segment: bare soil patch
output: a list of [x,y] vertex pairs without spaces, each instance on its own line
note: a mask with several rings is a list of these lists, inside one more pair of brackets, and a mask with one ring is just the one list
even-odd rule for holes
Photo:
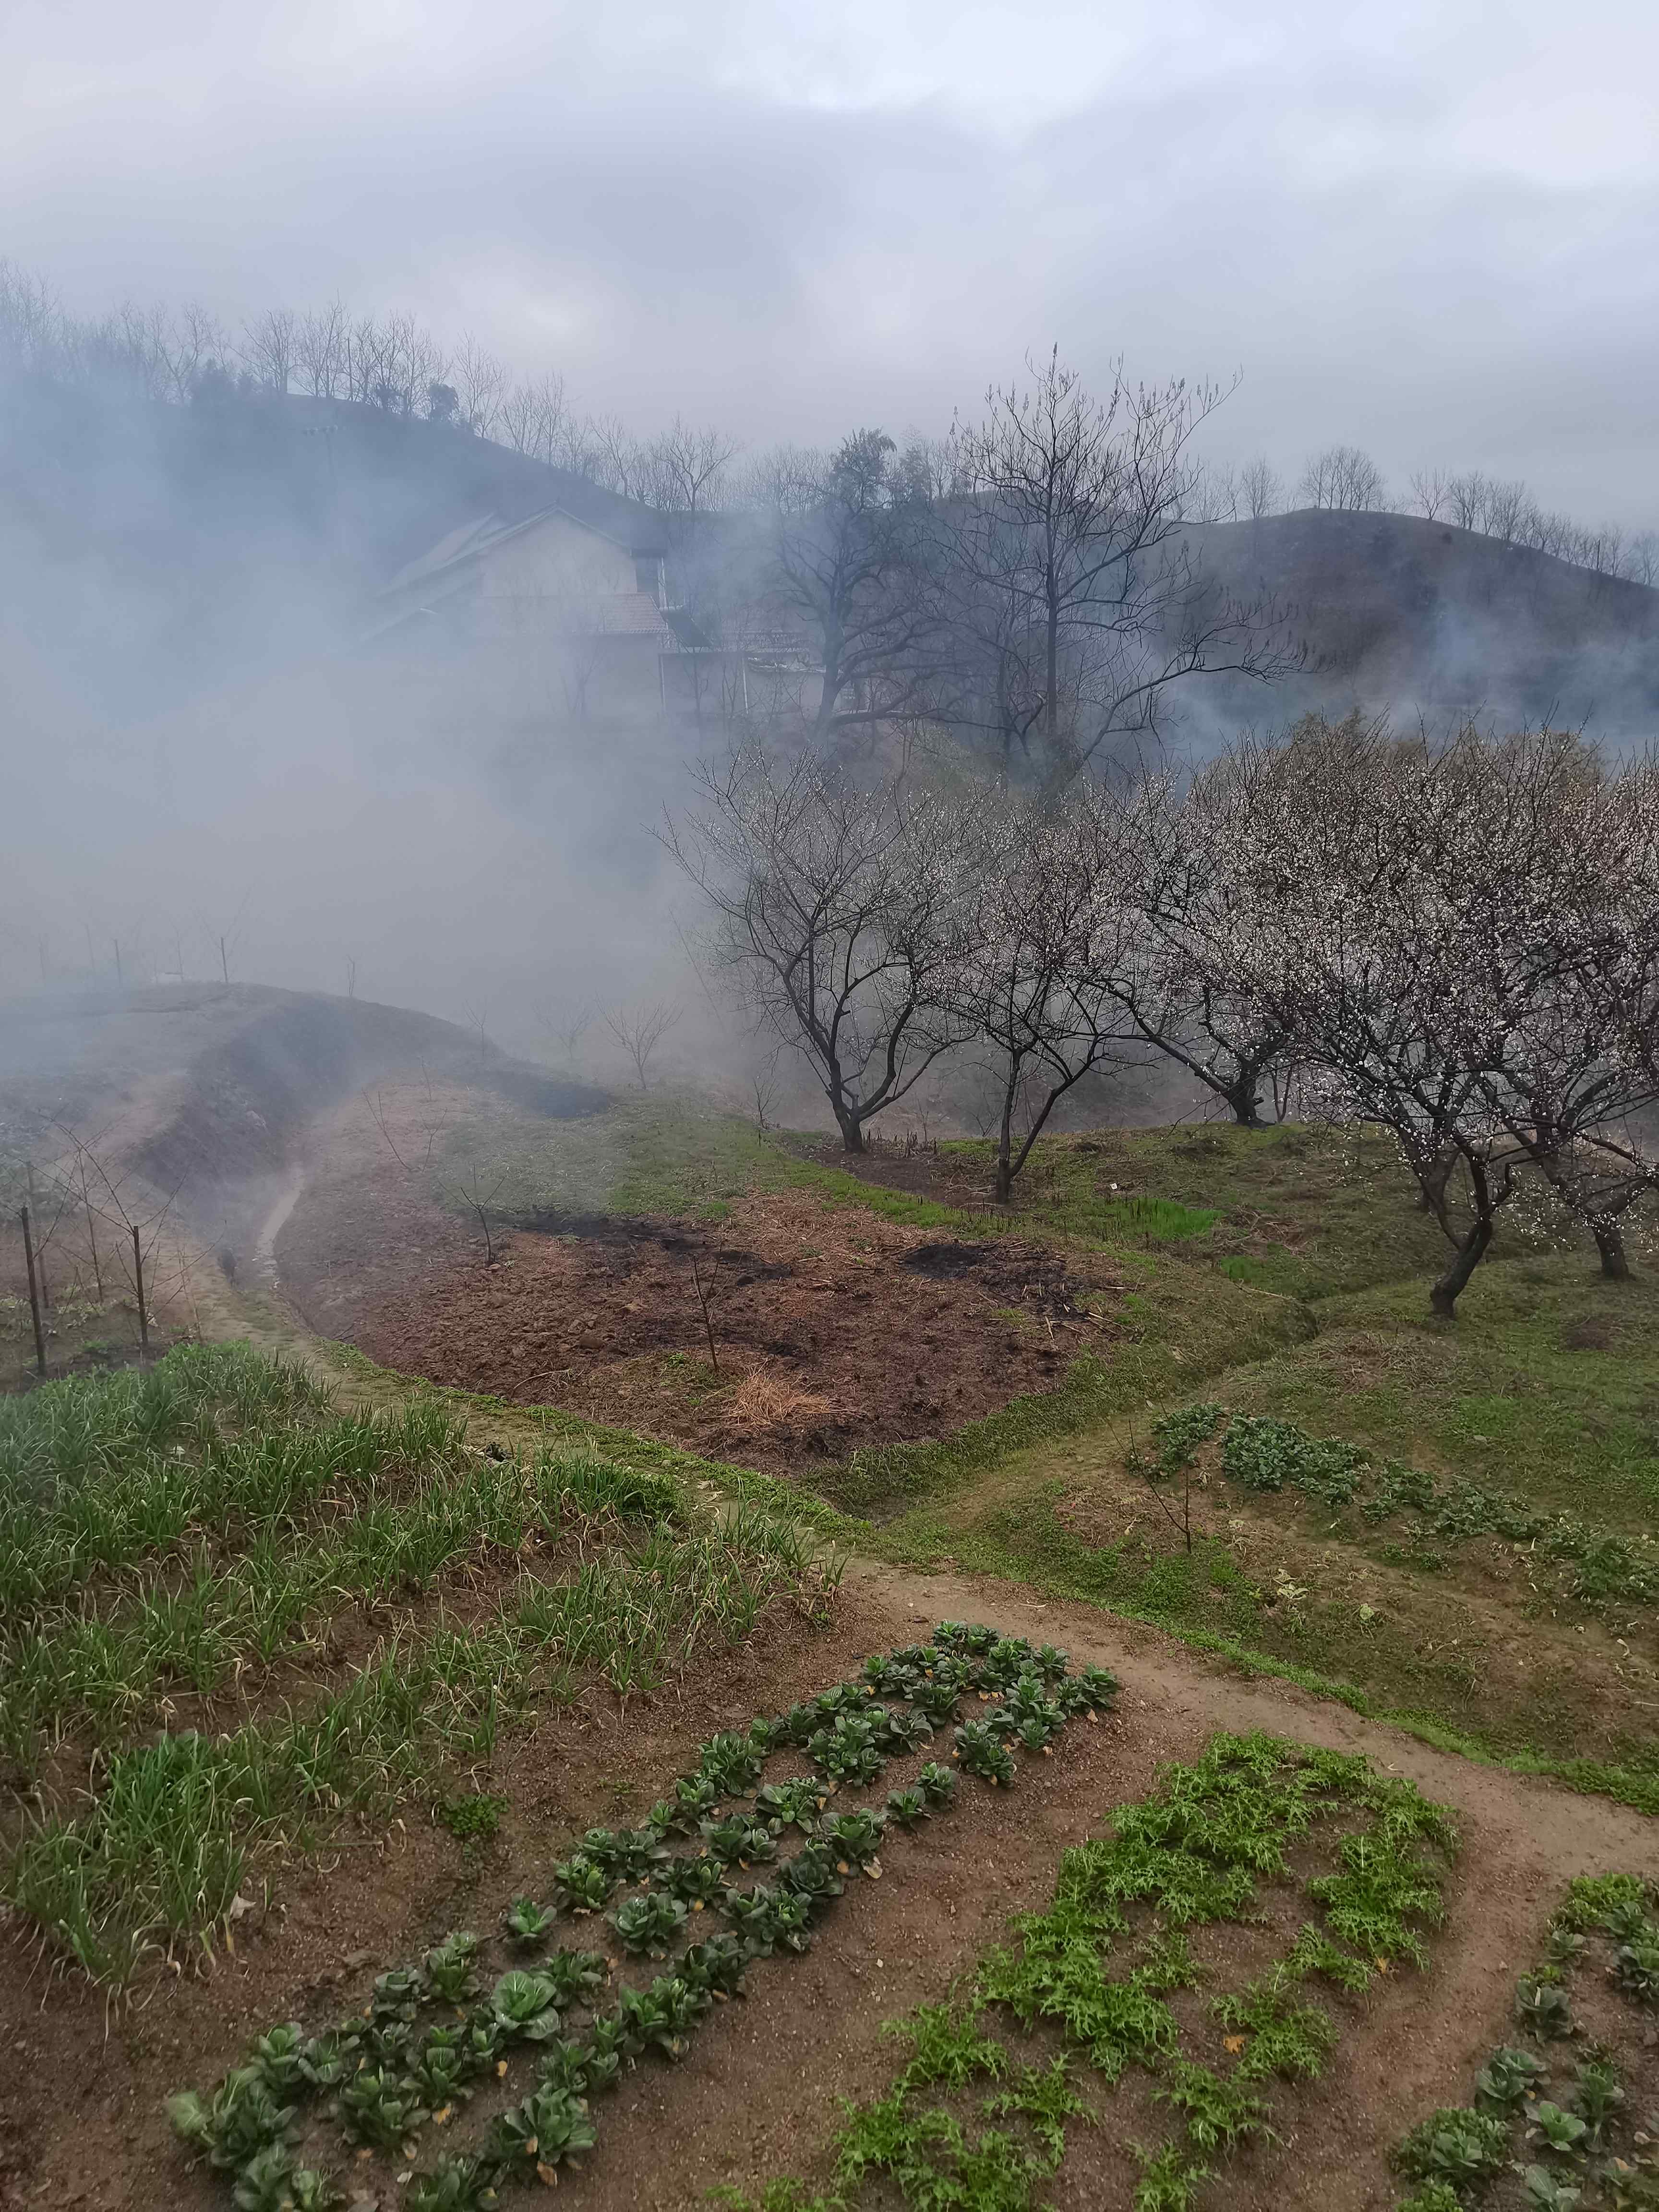
[[[720,1222],[549,1214],[495,1235],[496,1262],[488,1265],[482,1232],[431,1197],[428,1183],[369,1144],[360,1124],[338,1123],[276,1243],[283,1286],[312,1326],[404,1372],[522,1402],[545,1403],[777,1473],[835,1462],[861,1445],[933,1437],[957,1428],[1024,1393],[1057,1388],[1071,1359],[1110,1345],[1121,1286],[1109,1259],[1067,1254],[1012,1237],[963,1241],[828,1204],[810,1192],[757,1193],[736,1200]],[[709,1294],[706,1325],[697,1279]]]

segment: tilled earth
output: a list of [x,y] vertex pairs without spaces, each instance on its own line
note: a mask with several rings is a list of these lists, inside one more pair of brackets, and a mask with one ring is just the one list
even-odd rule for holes
[[838,1460],[860,1446],[946,1434],[1024,1393],[1055,1388],[1079,1353],[1109,1352],[1122,1293],[1110,1262],[1096,1254],[1064,1255],[1008,1236],[969,1242],[897,1224],[798,1192],[738,1199],[720,1223],[549,1216],[495,1238],[496,1255],[394,1164],[347,1153],[319,1162],[276,1246],[283,1287],[312,1326],[402,1371],[523,1402],[544,1402],[776,1472]]

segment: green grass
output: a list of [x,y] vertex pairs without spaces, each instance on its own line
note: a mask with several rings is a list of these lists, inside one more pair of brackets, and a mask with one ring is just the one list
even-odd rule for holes
[[1259,1364],[1240,1363],[1222,1394],[1237,1410],[1282,1415],[1318,1433],[1339,1434],[1377,1455],[1516,1491],[1542,1505],[1647,1523],[1659,1506],[1659,1277],[1644,1273],[1625,1284],[1607,1284],[1575,1254],[1486,1264],[1474,1275],[1452,1329],[1435,1326],[1422,1311],[1418,1284],[1352,1295],[1322,1314],[1319,1336]]
[[[1448,1248],[1431,1219],[1415,1207],[1413,1187],[1390,1146],[1373,1135],[1354,1137],[1304,1124],[1255,1131],[1212,1123],[1170,1128],[1107,1129],[1041,1141],[1015,1190],[1015,1216],[1033,1229],[1103,1241],[1140,1237],[1151,1226],[1154,1243],[1201,1245],[1234,1279],[1289,1297],[1309,1301],[1372,1284],[1438,1272]],[[953,1159],[989,1168],[989,1146],[963,1144],[945,1148]],[[1144,1226],[1130,1212],[1136,1206],[1146,1211]]]
[[[46,1939],[101,1979],[126,1980],[150,1952],[213,1938],[259,1851],[322,1832],[348,1808],[380,1808],[489,1758],[501,1727],[598,1678],[623,1695],[665,1680],[711,1638],[739,1642],[781,1591],[810,1599],[824,1583],[814,1537],[753,1496],[720,1513],[698,1508],[667,1474],[550,1439],[526,1459],[471,1450],[455,1411],[431,1393],[386,1413],[337,1417],[313,1379],[236,1346],[173,1352],[150,1373],[57,1383],[4,1407],[0,1477],[9,1582],[0,1620],[0,1705],[15,1783],[26,1781],[63,1735],[103,1750],[89,1806],[56,1792],[14,1812],[2,1890]],[[301,1639],[317,1644],[349,1604],[371,1633],[367,1656],[343,1670],[324,1656],[313,1687],[275,1705],[261,1697],[262,1664]],[[214,1733],[173,1723],[149,1735],[168,1698],[230,1692],[235,1701]],[[464,1620],[410,1610],[460,1560],[473,1567]]]
[[449,1132],[428,1174],[433,1194],[453,1211],[465,1214],[474,1178],[491,1214],[507,1220],[546,1214],[720,1218],[720,1210],[749,1189],[786,1188],[793,1164],[781,1146],[738,1118],[676,1097],[647,1094],[619,1099],[600,1114],[556,1121],[508,1112],[462,1123]]

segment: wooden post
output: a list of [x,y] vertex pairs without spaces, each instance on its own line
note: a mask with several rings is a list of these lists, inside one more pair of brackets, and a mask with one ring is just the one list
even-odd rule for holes
[[[52,1310],[52,1300],[49,1282],[46,1273],[43,1250],[36,1252],[35,1261],[41,1304],[47,1313]],[[35,1189],[32,1160],[25,1163],[29,1204],[32,1209],[35,1202]]]
[[26,1262],[38,1371],[43,1379],[47,1376],[47,1361],[38,1283],[29,1207],[26,1204],[20,1212],[25,1247]]
[[143,1277],[143,1263],[139,1228],[135,1224],[131,1231],[134,1259],[135,1278],[139,1322],[141,1356],[147,1356],[149,1349],[148,1319]]

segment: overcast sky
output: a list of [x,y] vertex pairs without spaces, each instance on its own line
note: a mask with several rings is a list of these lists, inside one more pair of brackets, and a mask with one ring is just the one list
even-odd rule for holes
[[0,244],[89,310],[123,295],[199,297],[225,315],[341,295],[357,308],[412,309],[447,337],[470,330],[526,370],[558,367],[579,404],[653,428],[678,409],[756,441],[827,439],[859,422],[933,428],[1048,344],[1095,376],[1120,352],[1134,374],[1244,375],[1210,443],[1233,459],[1264,450],[1288,473],[1320,442],[1359,442],[1400,482],[1420,461],[1526,476],[1543,499],[1590,521],[1658,524],[1659,11],[1651,0],[689,0],[674,9],[641,0],[10,0],[0,18]]

